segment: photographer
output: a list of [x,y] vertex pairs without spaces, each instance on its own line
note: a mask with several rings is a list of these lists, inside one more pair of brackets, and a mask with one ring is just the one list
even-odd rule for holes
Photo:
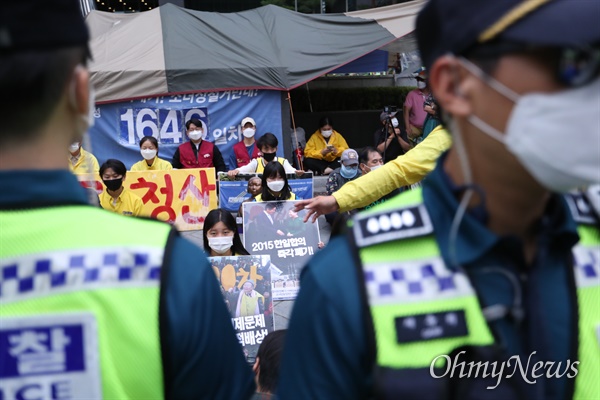
[[399,120],[396,117],[396,106],[386,106],[380,116],[380,120],[383,126],[374,133],[374,144],[378,151],[382,153],[384,162],[392,160],[408,151],[410,148],[405,130],[401,128]]

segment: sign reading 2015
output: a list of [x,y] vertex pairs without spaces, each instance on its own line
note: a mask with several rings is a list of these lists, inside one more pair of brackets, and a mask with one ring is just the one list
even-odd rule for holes
[[119,140],[125,144],[134,145],[139,143],[139,140],[145,136],[153,136],[158,139],[160,143],[167,144],[177,144],[181,143],[185,134],[185,122],[193,118],[197,118],[202,122],[204,133],[209,132],[207,108],[166,109],[145,107],[146,108],[120,108],[120,125]]

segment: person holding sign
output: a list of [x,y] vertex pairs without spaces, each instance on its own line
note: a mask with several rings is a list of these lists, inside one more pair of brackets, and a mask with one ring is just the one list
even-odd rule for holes
[[204,248],[211,257],[245,255],[249,255],[242,243],[238,233],[235,219],[228,211],[221,209],[216,209],[210,211],[205,218],[203,232],[203,240]]
[[229,177],[235,177],[238,173],[247,174],[257,173],[261,174],[269,163],[276,161],[283,165],[286,173],[291,174],[296,173],[300,176],[303,171],[295,170],[288,160],[282,157],[276,157],[276,155],[278,144],[278,139],[273,133],[266,133],[257,140],[257,144],[262,154],[262,157],[255,158],[246,165],[227,172]]
[[283,165],[276,161],[274,162],[270,162],[265,168],[262,177],[262,193],[255,197],[257,202],[266,201],[274,201],[295,200],[296,198],[295,194],[291,191]]
[[136,163],[131,167],[130,171],[168,170],[173,170],[172,165],[168,161],[158,158],[158,150],[159,148],[157,139],[152,136],[144,136],[140,141],[140,153],[144,159]]
[[217,172],[225,172],[227,169],[221,153],[216,145],[203,139],[204,134],[205,136],[204,128],[201,121],[195,117],[186,122],[186,133],[191,142],[181,144],[176,151],[172,160],[172,166],[177,169],[188,168],[209,168],[214,167]]
[[103,209],[123,215],[132,216],[140,216],[143,208],[143,204],[142,199],[135,194],[130,190],[126,189],[123,185],[126,175],[126,167],[121,161],[114,159],[108,159],[100,168],[100,176],[106,188],[99,196],[100,205]]

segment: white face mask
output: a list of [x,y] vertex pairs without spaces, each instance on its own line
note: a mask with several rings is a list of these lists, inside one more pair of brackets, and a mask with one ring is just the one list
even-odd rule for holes
[[208,237],[208,241],[210,249],[216,253],[223,254],[227,252],[233,245],[233,236],[222,236],[220,237]]
[[198,140],[202,138],[203,134],[204,133],[200,130],[193,130],[195,131],[188,132],[188,135],[191,140]]
[[78,151],[80,147],[80,142],[73,142],[69,147],[69,152],[74,153]]
[[157,152],[157,150],[149,149],[142,149],[141,152],[142,157],[147,160],[151,160],[152,159],[156,156]]
[[423,89],[427,86],[426,82],[422,81],[417,81],[417,88],[422,89]]
[[398,122],[397,118],[393,118],[391,119],[392,125],[395,128],[399,126],[399,122]]
[[382,167],[384,165],[379,164],[371,167],[370,166],[370,170],[371,172],[376,170]]
[[[597,142],[600,123],[600,114],[597,109],[600,102],[600,79],[584,86],[553,93],[532,93],[520,96],[491,77],[486,77],[488,84],[502,95],[516,102],[508,121],[505,135],[474,115],[468,117],[471,123],[485,133],[503,143],[507,148],[539,183],[548,189],[557,192],[565,192],[577,188],[600,183],[600,147]],[[471,71],[477,69],[476,74],[485,74],[467,60],[462,64]]]
[[283,181],[270,181],[272,182],[267,182],[267,185],[270,190],[274,192],[279,192],[284,188],[285,184],[285,182]]
[[247,128],[242,131],[244,137],[249,138],[253,137],[255,133],[255,129],[251,128]]
[[325,130],[321,131],[322,136],[326,138],[329,138],[332,134],[333,131],[331,130]]

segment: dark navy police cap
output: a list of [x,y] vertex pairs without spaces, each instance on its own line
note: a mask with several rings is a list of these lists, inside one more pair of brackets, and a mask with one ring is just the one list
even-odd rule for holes
[[416,34],[423,63],[428,70],[437,58],[447,53],[462,54],[473,46],[493,41],[508,42],[536,46],[567,47],[583,47],[600,43],[600,0],[430,0],[417,17]]
[[78,0],[0,0],[0,52],[30,50],[38,50],[67,47],[82,46],[87,46],[89,36]]

